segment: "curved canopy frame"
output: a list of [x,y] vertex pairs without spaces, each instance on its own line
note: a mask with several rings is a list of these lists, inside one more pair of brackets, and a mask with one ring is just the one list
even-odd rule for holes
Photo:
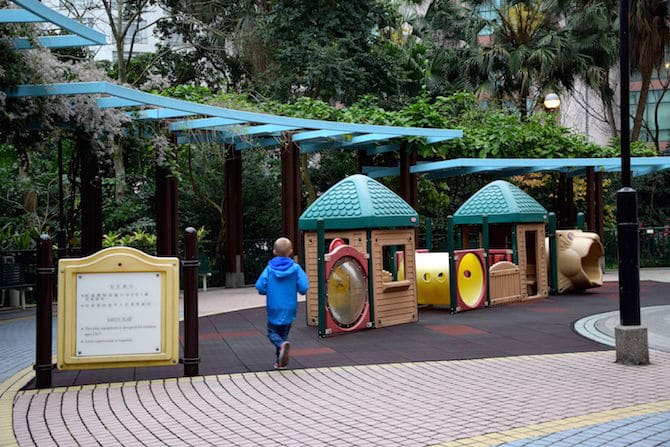
[[[621,172],[621,158],[577,158],[555,159],[496,159],[460,158],[441,161],[419,163],[410,167],[410,174],[426,174],[429,179],[442,179],[457,176],[472,174],[492,174],[501,178],[538,172],[557,172],[564,173],[568,176],[584,175],[588,168],[592,168],[597,172]],[[631,157],[631,169],[636,176],[644,175],[670,168],[670,157]],[[368,166],[363,169],[368,176],[375,178],[386,176],[396,176],[400,174],[400,167],[379,168]]]
[[178,143],[207,141],[232,144],[239,150],[255,147],[278,146],[285,132],[292,132],[292,141],[299,144],[302,152],[311,152],[326,149],[369,149],[373,154],[388,150],[396,147],[385,147],[389,141],[405,137],[423,138],[426,143],[430,144],[462,137],[462,130],[384,126],[297,118],[236,110],[156,95],[106,82],[79,82],[69,83],[22,85],[7,92],[9,98],[66,95],[99,95],[98,104],[100,108],[136,108],[126,113],[137,120],[173,120],[169,125],[169,130],[176,135]]
[[[44,5],[37,0],[11,0],[19,8],[6,8],[0,9],[0,23],[49,23],[60,28],[62,34],[46,34],[38,36],[38,42],[42,47],[51,48],[63,48],[105,45],[107,40],[105,35],[55,11]],[[13,45],[18,49],[31,49],[33,45],[28,37],[13,38]]]

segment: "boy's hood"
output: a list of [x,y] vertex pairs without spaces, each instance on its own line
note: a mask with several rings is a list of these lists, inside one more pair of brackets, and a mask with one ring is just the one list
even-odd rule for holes
[[291,258],[278,256],[270,260],[269,265],[270,269],[276,276],[280,278],[285,277],[290,275],[294,272],[297,267],[297,265]]

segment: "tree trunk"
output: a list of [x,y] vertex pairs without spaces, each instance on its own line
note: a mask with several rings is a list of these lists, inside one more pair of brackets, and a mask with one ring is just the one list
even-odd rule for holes
[[640,67],[641,81],[641,88],[633,124],[633,128],[631,132],[631,142],[638,141],[640,136],[644,114],[646,109],[653,67],[645,63],[645,67]]
[[608,124],[610,128],[612,137],[616,137],[618,134],[618,130],[614,114],[614,108],[612,102],[607,103],[603,100],[603,105],[605,113],[605,117]]
[[313,203],[317,198],[315,189],[310,176],[308,169],[309,154],[301,154],[301,174],[303,183],[308,193],[308,200],[307,207]]
[[115,144],[113,148],[112,154],[115,177],[115,199],[117,202],[126,195],[127,192],[126,175],[123,146],[119,144]]
[[126,73],[126,58],[124,54],[123,36],[119,39],[117,36],[116,47],[116,61],[118,68],[118,74],[116,78],[121,84],[125,84],[128,76]]
[[24,155],[18,157],[19,162],[18,171],[21,187],[22,185],[22,206],[25,212],[30,215],[34,215],[37,210],[37,193],[33,186],[33,180],[30,171],[30,158],[28,153],[24,153]]

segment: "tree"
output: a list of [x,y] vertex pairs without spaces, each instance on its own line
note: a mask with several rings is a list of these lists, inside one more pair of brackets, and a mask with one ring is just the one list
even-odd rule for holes
[[[571,30],[571,35],[578,52],[587,56],[587,63],[583,65],[577,75],[584,83],[587,89],[593,90],[598,96],[602,104],[603,115],[595,117],[608,124],[612,138],[618,134],[618,125],[615,115],[615,93],[618,76],[612,76],[613,72],[619,61],[618,0],[592,0],[586,1],[578,0],[567,5],[565,9],[566,20]],[[585,105],[584,109],[588,110],[589,97],[578,99]]]
[[256,85],[264,90],[272,97],[285,101],[304,96],[321,99],[332,104],[336,102],[353,103],[361,93],[383,92],[394,93],[395,82],[388,73],[394,73],[393,61],[385,58],[379,47],[381,30],[392,23],[394,11],[382,2],[367,0],[352,2],[280,0],[272,2],[261,29],[264,44],[270,59],[267,70],[261,73]]
[[431,3],[426,15],[426,22],[436,44],[460,53],[462,71],[483,98],[515,102],[520,113],[524,116],[538,105],[546,91],[572,91],[577,77],[583,77],[590,86],[598,91],[606,104],[611,106],[612,90],[608,82],[608,73],[616,57],[616,38],[610,22],[601,18],[612,16],[604,2],[598,1],[577,3],[564,0],[517,0],[499,3],[488,0],[474,1],[458,5],[447,0],[436,0]]
[[[54,142],[63,137],[61,127],[70,127],[74,132],[89,135],[94,145],[92,149],[102,160],[109,156],[109,147],[120,138],[124,131],[124,124],[129,121],[123,112],[115,110],[100,110],[95,97],[82,95],[74,97],[40,97],[8,98],[3,94],[0,103],[0,141],[16,152],[16,174],[20,181],[22,202],[19,208],[26,216],[30,225],[42,229],[51,225],[53,195],[48,195],[49,188],[41,187],[37,179],[45,169],[42,160],[48,160],[47,153],[54,153]],[[42,48],[18,52],[9,47],[7,39],[0,39],[0,52],[5,56],[0,59],[0,91],[9,91],[17,85],[63,82],[74,80],[101,80],[105,75],[90,63],[71,64],[62,62],[50,52]],[[35,129],[35,123],[39,123],[39,128]],[[25,29],[19,34],[25,36]],[[14,195],[13,202],[19,202]]]
[[[270,0],[207,0],[196,2],[184,0],[159,0],[158,4],[168,12],[168,16],[158,24],[158,30],[166,41],[178,37],[186,43],[188,50],[179,52],[191,66],[191,70],[185,69],[181,70],[184,75],[190,74],[189,82],[206,85],[213,90],[245,87],[256,72],[262,72],[266,67],[266,59],[265,49],[260,36],[260,22],[269,9]],[[179,68],[184,66],[171,48],[161,48]]]
[[639,139],[643,119],[648,100],[648,96],[654,70],[660,71],[664,61],[666,49],[670,48],[670,6],[667,0],[632,0],[630,7],[630,32],[631,68],[639,71],[641,78],[641,87],[631,133],[631,140],[635,141]]

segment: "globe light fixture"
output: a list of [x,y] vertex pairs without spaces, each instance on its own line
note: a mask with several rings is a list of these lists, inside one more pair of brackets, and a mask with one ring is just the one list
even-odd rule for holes
[[544,103],[543,103],[545,108],[550,110],[554,110],[559,108],[561,102],[559,96],[555,93],[550,93],[546,95],[544,99]]

